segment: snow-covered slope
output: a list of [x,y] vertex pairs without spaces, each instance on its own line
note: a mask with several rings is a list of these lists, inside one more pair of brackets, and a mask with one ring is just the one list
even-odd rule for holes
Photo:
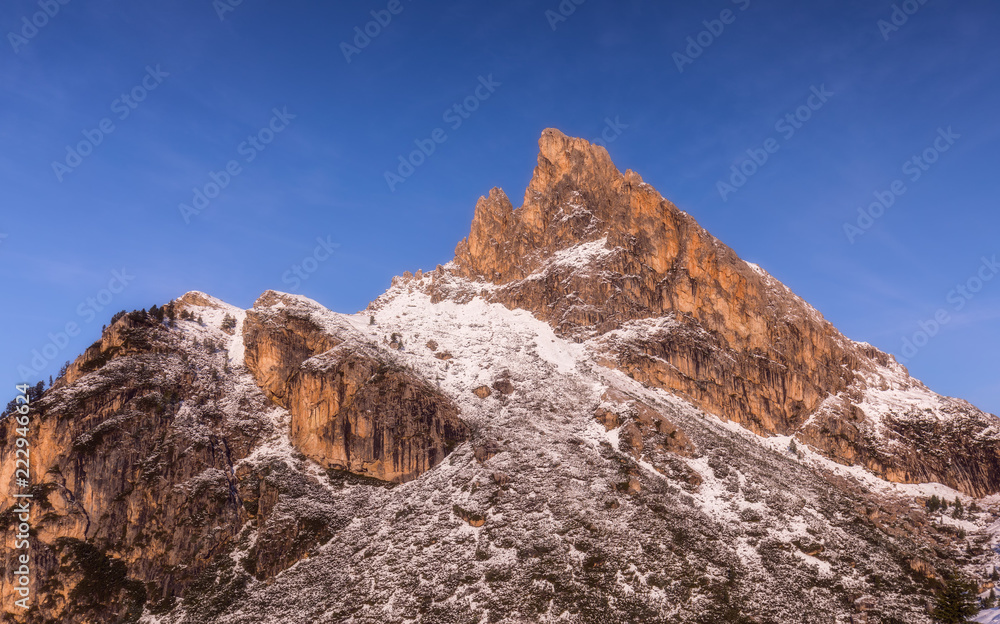
[[[244,461],[277,460],[287,465],[286,474],[322,485],[299,503],[341,528],[305,558],[270,580],[244,578],[236,591],[231,580],[215,589],[226,597],[223,611],[204,609],[217,593],[187,599],[167,614],[146,614],[148,623],[194,622],[210,611],[217,622],[791,622],[808,612],[818,621],[845,622],[866,612],[872,621],[929,622],[925,609],[933,584],[923,570],[946,570],[951,556],[965,557],[969,570],[987,570],[994,560],[991,550],[971,557],[979,530],[993,517],[984,510],[965,521],[927,517],[921,501],[930,494],[973,501],[944,486],[891,484],[862,469],[834,463],[800,444],[794,453],[788,437],[765,438],[701,412],[682,400],[598,364],[595,345],[564,340],[530,314],[474,298],[466,303],[433,302],[419,289],[400,283],[363,313],[339,316],[301,297],[294,307],[329,332],[382,346],[387,356],[432,382],[456,402],[475,435],[442,463],[416,480],[393,488],[331,484],[321,470],[275,438]],[[674,479],[622,444],[623,426],[609,431],[594,416],[610,392],[650,407],[681,429],[697,450],[681,460],[698,479]],[[236,570],[266,529],[249,524],[232,556]],[[239,332],[230,342],[230,350],[239,350]],[[485,399],[473,390],[491,388]]]

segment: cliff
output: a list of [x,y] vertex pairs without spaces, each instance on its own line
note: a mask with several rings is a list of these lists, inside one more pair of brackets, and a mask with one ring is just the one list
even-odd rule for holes
[[380,353],[380,348],[356,337],[356,333],[344,326],[325,331],[310,317],[310,307],[295,298],[270,292],[261,297],[248,314],[244,329],[247,366],[269,397],[291,413],[291,439],[294,446],[321,465],[387,481],[400,482],[411,480],[438,464],[468,433],[453,403],[425,381],[396,364],[388,354]]
[[[457,245],[454,262],[435,274],[427,287],[435,299],[466,300],[475,294],[513,309],[525,309],[552,325],[562,337],[591,342],[606,364],[621,369],[637,380],[678,394],[701,408],[764,435],[796,435],[836,461],[862,465],[887,479],[905,482],[939,481],[974,496],[1000,492],[1000,459],[996,418],[962,401],[938,397],[913,378],[891,356],[842,336],[822,315],[762,269],[744,261],[631,171],[619,173],[605,149],[549,128],[540,138],[538,162],[521,206],[515,210],[503,191],[494,189],[477,203],[469,237]],[[957,450],[962,462],[948,460]]]
[[[244,312],[201,293],[190,293],[170,304],[175,315],[191,311],[191,320],[158,319],[142,311],[123,316],[109,326],[33,408],[29,440],[34,478],[33,560],[34,590],[38,596],[25,621],[135,621],[145,609],[170,610],[180,595],[194,597],[226,567],[228,554],[241,541],[247,547],[251,527],[261,532],[253,541],[252,574],[269,579],[299,560],[348,520],[330,508],[333,503],[323,484],[289,470],[290,453],[332,469],[323,480],[338,484],[357,476],[392,482],[412,480],[438,463],[468,434],[451,401],[394,362],[389,349],[372,344],[335,354],[332,345],[359,343],[358,332],[346,326],[321,328],[309,315],[319,307],[304,299],[267,292],[253,310]],[[15,422],[11,419],[0,424],[0,481],[13,483]],[[0,608],[12,618],[17,611],[10,576],[0,577]],[[14,568],[13,532],[7,531],[0,558],[5,570]],[[12,505],[0,515],[0,527],[16,526]],[[224,328],[225,315],[240,319],[234,331]],[[208,602],[206,614],[226,607],[215,598]],[[325,352],[322,361],[309,359]]]

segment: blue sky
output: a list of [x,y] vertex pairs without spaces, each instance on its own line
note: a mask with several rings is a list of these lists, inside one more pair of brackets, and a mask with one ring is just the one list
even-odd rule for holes
[[[393,275],[450,261],[456,243],[467,234],[476,199],[497,185],[519,199],[531,176],[541,129],[554,126],[575,137],[598,138],[612,119],[625,128],[607,146],[620,169],[631,168],[741,255],[780,278],[849,336],[901,356],[906,338],[921,344],[907,366],[933,389],[1000,414],[1000,279],[976,283],[1000,248],[996,185],[1000,134],[1000,7],[988,0],[899,2],[894,27],[891,1],[722,0],[705,2],[574,0],[554,1],[439,2],[411,0],[339,3],[187,0],[165,3],[58,0],[7,0],[0,11],[0,275],[6,291],[0,306],[0,384],[21,382],[17,366],[30,366],[35,351],[52,355],[33,379],[46,378],[91,343],[113,312],[163,303],[189,290],[202,290],[246,308],[267,288],[305,294],[342,313],[360,310],[386,288]],[[384,174],[441,127],[434,153],[391,191]],[[214,195],[212,174],[226,186],[186,222],[178,205],[192,205],[196,188]],[[345,58],[343,45],[367,27],[376,36]],[[859,226],[859,210],[877,199],[893,204]],[[752,173],[738,189],[720,192],[719,181],[732,183],[733,167]],[[468,100],[476,109],[459,117],[444,118],[445,111]],[[76,323],[80,334],[62,339],[67,323]],[[921,322],[932,337],[920,340]]]

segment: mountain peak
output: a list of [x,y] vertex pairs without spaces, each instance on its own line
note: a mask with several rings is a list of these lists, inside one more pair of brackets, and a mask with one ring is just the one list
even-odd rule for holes
[[568,137],[557,129],[544,130],[539,140],[539,155],[532,179],[525,192],[522,206],[515,209],[505,192],[496,188],[478,201],[469,237],[456,247],[456,263],[461,274],[500,282],[524,278],[538,268],[540,262],[560,251],[581,243],[592,242],[613,230],[620,231],[634,221],[629,200],[634,187],[648,191],[647,202],[658,211],[662,198],[643,183],[639,176],[630,171],[623,174],[616,168],[606,149],[583,139]]
[[[796,435],[840,462],[862,465],[892,480],[934,479],[970,493],[994,492],[1000,479],[1000,454],[986,449],[975,471],[958,470],[943,460],[916,461],[900,449],[925,445],[913,432],[912,419],[931,403],[993,439],[992,420],[974,408],[930,393],[887,354],[843,337],[821,314],[761,268],[748,263],[631,171],[619,172],[604,148],[548,128],[540,137],[538,162],[521,207],[515,209],[501,189],[494,189],[478,202],[469,237],[460,243],[448,272],[460,280],[434,280],[430,287],[435,298],[466,300],[471,292],[512,309],[525,309],[554,327],[559,334],[590,343],[605,354],[605,363],[643,382],[686,398],[698,407],[764,435]],[[895,414],[887,435],[884,416],[887,402]]]
[[[558,130],[550,128],[543,131],[539,141],[538,163],[531,183],[528,188],[529,194],[533,191],[543,193],[556,189],[563,180],[583,185],[601,182],[607,183],[621,177],[605,148],[591,143],[585,139],[569,137]],[[526,196],[525,205],[530,203],[530,196]]]

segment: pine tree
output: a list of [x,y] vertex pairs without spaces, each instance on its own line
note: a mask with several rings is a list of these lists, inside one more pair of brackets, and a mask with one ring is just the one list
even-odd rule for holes
[[790,440],[790,443],[788,449],[792,454],[797,455],[798,453],[797,447],[794,438]]
[[960,499],[956,497],[953,505],[954,509],[952,515],[953,519],[962,519],[964,516],[964,510],[963,505]]
[[929,513],[935,513],[940,507],[940,501],[936,495],[932,495],[932,497],[928,500],[926,504],[926,508]]
[[968,624],[970,618],[976,615],[979,611],[976,587],[971,583],[956,579],[950,579],[936,599],[936,605],[932,614],[936,620],[942,624]]
[[225,330],[231,330],[235,329],[236,325],[236,319],[231,315],[227,313],[224,317],[221,327]]

